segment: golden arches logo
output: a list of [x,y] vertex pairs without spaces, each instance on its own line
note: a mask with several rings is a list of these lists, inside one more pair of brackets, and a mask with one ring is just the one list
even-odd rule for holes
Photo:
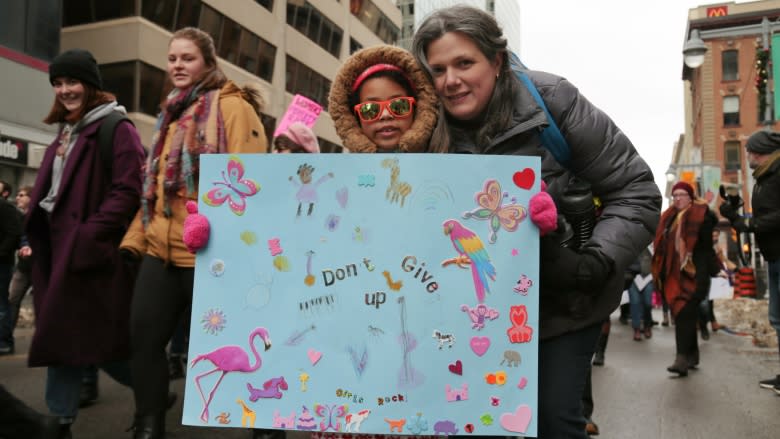
[[723,5],[725,6],[711,7],[713,8],[707,8],[707,16],[708,18],[719,17],[727,16],[728,14],[728,6]]

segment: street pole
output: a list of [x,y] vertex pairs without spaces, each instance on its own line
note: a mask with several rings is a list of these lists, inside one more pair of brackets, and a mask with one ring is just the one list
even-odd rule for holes
[[[768,82],[765,87],[765,102],[764,119],[763,121],[765,125],[771,125],[773,117],[772,113],[773,101],[771,90]],[[770,31],[770,23],[767,17],[764,17],[761,22],[763,46],[764,51],[769,52],[770,48],[770,40],[771,36]],[[767,80],[772,77],[772,73],[769,68],[771,64],[771,55],[768,61],[764,67],[767,71]]]

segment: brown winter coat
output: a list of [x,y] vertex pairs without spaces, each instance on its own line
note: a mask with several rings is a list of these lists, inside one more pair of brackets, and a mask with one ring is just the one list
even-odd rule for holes
[[357,77],[368,67],[381,63],[395,65],[404,70],[416,87],[415,118],[410,129],[400,137],[399,152],[425,152],[438,118],[438,100],[432,85],[423,71],[409,52],[398,47],[382,45],[363,49],[353,54],[342,67],[334,79],[329,93],[328,108],[337,132],[347,149],[351,152],[372,153],[377,151],[377,146],[362,132],[356,115],[348,103],[352,85]]
[[[120,246],[140,256],[146,254],[159,258],[178,267],[195,267],[195,255],[187,251],[182,239],[184,219],[188,216],[185,205],[188,200],[197,200],[198,192],[187,194],[185,188],[180,189],[177,198],[169,200],[172,213],[168,218],[164,213],[163,184],[158,184],[157,189],[157,198],[154,207],[154,213],[149,224],[144,229],[140,210]],[[262,153],[267,151],[267,138],[259,117],[242,94],[242,90],[229,80],[220,90],[219,107],[224,121],[227,140],[227,153]],[[166,167],[166,158],[170,150],[172,138],[176,130],[172,125],[168,130],[160,157],[158,181],[163,181]]]

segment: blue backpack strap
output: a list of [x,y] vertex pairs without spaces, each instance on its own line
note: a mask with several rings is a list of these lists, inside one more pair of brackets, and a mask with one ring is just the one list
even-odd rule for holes
[[514,52],[510,52],[510,65],[517,77],[526,87],[531,94],[538,105],[544,112],[547,118],[548,126],[539,133],[543,144],[561,165],[568,167],[571,158],[570,149],[566,140],[560,131],[558,127],[536,87],[525,72],[526,68]]

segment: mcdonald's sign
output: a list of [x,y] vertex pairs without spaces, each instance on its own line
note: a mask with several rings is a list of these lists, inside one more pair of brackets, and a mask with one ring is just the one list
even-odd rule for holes
[[727,16],[728,14],[728,7],[727,5],[723,5],[721,6],[711,7],[707,8],[706,12],[707,14],[707,18],[720,17]]

